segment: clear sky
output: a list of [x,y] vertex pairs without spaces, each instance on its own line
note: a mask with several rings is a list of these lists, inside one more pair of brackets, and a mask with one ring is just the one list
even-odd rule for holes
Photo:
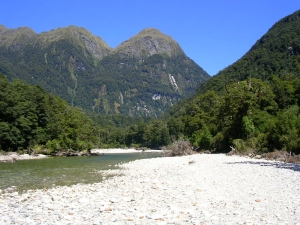
[[245,54],[258,39],[267,32],[270,27],[280,19],[300,9],[300,0],[295,0],[1,0],[0,24],[10,28],[16,28],[22,26],[28,26],[38,33],[72,25],[83,27],[87,29],[95,35],[101,37],[110,47],[114,47],[146,28],[156,28],[175,39],[187,55],[211,75],[215,75],[219,71],[233,63]]

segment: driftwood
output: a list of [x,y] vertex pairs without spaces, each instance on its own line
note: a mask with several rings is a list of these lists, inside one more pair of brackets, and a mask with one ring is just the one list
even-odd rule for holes
[[235,154],[236,153],[236,149],[234,147],[230,146],[231,150],[231,151],[226,154],[229,156],[231,156]]

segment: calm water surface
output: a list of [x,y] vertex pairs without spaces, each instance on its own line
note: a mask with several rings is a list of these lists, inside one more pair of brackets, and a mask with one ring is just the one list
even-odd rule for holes
[[11,186],[16,186],[18,191],[22,191],[32,189],[51,188],[49,187],[64,185],[70,185],[80,183],[94,183],[102,181],[102,175],[94,172],[101,170],[118,169],[115,165],[124,162],[134,161],[134,160],[146,158],[160,157],[161,153],[152,153],[137,153],[115,154],[105,154],[100,156],[84,157],[53,157],[44,159],[22,160],[15,163],[6,163],[0,164],[0,189],[4,189]]

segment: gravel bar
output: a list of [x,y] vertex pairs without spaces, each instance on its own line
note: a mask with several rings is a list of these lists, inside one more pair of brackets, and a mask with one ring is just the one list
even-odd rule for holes
[[198,154],[184,157],[168,157],[138,160],[121,165],[119,175],[108,179],[101,183],[89,184],[79,184],[71,186],[56,187],[46,190],[32,190],[22,194],[16,192],[6,193],[2,192],[0,196],[0,224],[73,224],[106,224],[205,224],[300,224],[300,165],[271,161],[259,160],[234,156],[226,156],[222,154]]

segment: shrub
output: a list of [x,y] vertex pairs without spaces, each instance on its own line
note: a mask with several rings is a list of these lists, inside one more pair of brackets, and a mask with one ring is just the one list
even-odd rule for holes
[[238,152],[245,152],[246,150],[246,148],[244,140],[240,139],[234,139],[232,143],[233,143],[234,147],[234,149]]

